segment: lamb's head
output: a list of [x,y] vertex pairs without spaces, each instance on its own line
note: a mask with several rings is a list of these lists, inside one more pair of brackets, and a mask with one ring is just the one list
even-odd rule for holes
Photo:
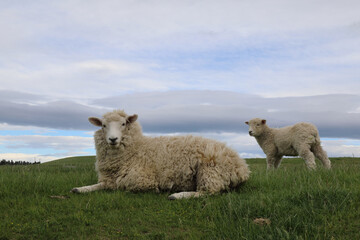
[[110,146],[115,147],[119,147],[122,143],[123,145],[124,135],[127,129],[129,129],[131,124],[132,124],[136,121],[138,116],[135,114],[131,116],[127,116],[123,111],[115,110],[117,111],[106,113],[101,120],[95,117],[89,117],[89,122],[96,126],[101,127],[106,141]]
[[266,121],[265,119],[255,118],[249,121],[245,122],[248,126],[249,124],[249,135],[252,136],[257,137],[261,135],[263,131],[266,126]]

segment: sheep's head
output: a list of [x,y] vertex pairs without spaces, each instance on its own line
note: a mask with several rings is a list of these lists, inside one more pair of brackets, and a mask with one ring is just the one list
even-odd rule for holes
[[138,116],[135,114],[131,116],[127,116],[126,114],[121,111],[115,111],[110,113],[105,114],[103,118],[101,119],[94,117],[89,117],[89,122],[96,126],[101,127],[106,141],[110,146],[114,147],[118,147],[123,144],[124,136],[125,131],[130,128],[130,125],[136,121]]
[[265,124],[266,126],[266,121],[265,119],[255,118],[249,121],[245,122],[248,126],[249,124],[249,135],[252,136],[256,137],[261,135],[263,131]]

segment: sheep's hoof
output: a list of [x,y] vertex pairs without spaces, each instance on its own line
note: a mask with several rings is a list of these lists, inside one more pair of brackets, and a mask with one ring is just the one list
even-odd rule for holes
[[79,189],[78,188],[74,188],[69,192],[76,193],[80,193]]

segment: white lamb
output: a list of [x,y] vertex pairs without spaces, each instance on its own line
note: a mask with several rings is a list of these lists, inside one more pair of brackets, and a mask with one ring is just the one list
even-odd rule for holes
[[132,191],[144,191],[148,190],[163,191],[182,191],[171,195],[168,199],[176,199],[194,197],[198,197],[204,194],[213,194],[236,187],[249,178],[250,172],[245,161],[239,157],[238,153],[228,147],[224,144],[213,140],[195,136],[155,137],[143,136],[140,124],[136,122],[137,115],[129,116],[119,109],[105,114],[102,119],[92,117],[88,120],[96,126],[103,127],[94,134],[96,149],[96,169],[98,176],[98,184],[71,189],[73,193],[81,193],[105,189],[120,189]]
[[327,156],[326,152],[321,147],[319,135],[317,128],[313,124],[307,123],[298,123],[294,125],[276,129],[268,127],[265,119],[256,118],[244,123],[249,124],[249,135],[254,136],[260,146],[267,157],[267,169],[278,168],[281,162],[283,156],[299,156],[303,158],[309,170],[310,169],[316,169],[315,157],[321,160],[325,168],[330,169],[331,167],[331,163]]

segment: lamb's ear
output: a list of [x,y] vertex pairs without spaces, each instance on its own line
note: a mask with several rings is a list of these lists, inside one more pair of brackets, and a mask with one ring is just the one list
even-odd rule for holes
[[138,117],[138,116],[139,115],[135,114],[131,116],[128,116],[126,121],[128,122],[126,123],[132,123],[136,121]]
[[101,127],[102,127],[102,122],[99,118],[93,117],[89,117],[88,119],[90,123],[96,126]]
[[262,120],[261,121],[262,124],[266,124],[266,120],[264,119]]
[[247,121],[246,120],[245,124],[249,125],[249,122]]

